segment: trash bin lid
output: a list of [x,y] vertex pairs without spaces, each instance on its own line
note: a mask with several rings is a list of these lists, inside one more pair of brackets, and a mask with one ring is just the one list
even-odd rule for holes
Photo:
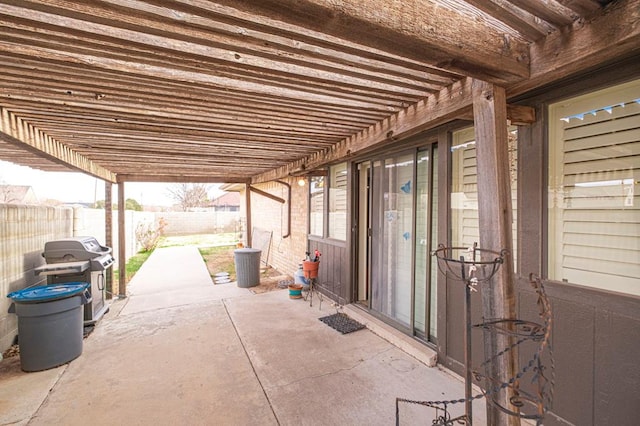
[[234,254],[248,254],[261,253],[261,251],[260,249],[250,248],[242,248],[240,249],[236,249],[234,250]]
[[75,295],[81,293],[88,288],[89,283],[79,282],[72,282],[74,283],[69,283],[31,287],[8,294],[7,297],[12,299],[14,302],[27,303],[33,303],[47,301],[51,301],[70,297]]

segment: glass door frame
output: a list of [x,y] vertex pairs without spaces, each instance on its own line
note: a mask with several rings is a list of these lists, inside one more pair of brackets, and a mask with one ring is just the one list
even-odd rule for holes
[[[353,257],[356,267],[353,268],[354,281],[352,300],[368,309],[369,313],[409,335],[430,343],[437,341],[436,336],[431,335],[431,319],[433,307],[431,301],[431,296],[437,289],[437,282],[432,282],[432,264],[430,260],[434,238],[433,233],[437,232],[438,226],[433,223],[434,217],[434,191],[438,190],[434,185],[434,174],[439,166],[434,163],[434,151],[438,148],[437,139],[422,144],[389,153],[382,153],[354,162],[353,172],[354,176],[353,219],[354,224],[353,243]],[[410,322],[408,326],[374,310],[372,305],[371,267],[372,223],[373,199],[374,161],[386,161],[389,157],[411,154],[413,158],[412,180],[415,188],[412,194],[411,245],[411,274]],[[416,310],[416,276],[415,272],[416,262],[416,235],[418,198],[417,189],[418,168],[417,163],[420,152],[426,152],[429,158],[428,171],[429,181],[424,183],[428,186],[429,196],[427,210],[427,221],[426,226],[428,238],[427,244],[429,248],[426,260],[424,314],[425,318],[424,331],[416,330],[415,324]],[[368,170],[364,178],[368,179],[366,191],[364,193],[369,198],[365,204],[367,229],[362,229],[361,212],[363,206],[361,202],[363,179],[361,169],[365,164]],[[366,274],[364,287],[366,292],[366,300],[360,300],[361,276],[362,272]],[[364,260],[365,267],[363,272],[360,262]],[[366,238],[361,238],[361,232],[366,232]],[[365,249],[365,259],[360,259]]]

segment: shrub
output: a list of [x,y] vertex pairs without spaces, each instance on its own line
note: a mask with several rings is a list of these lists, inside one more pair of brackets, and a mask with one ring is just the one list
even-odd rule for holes
[[143,251],[151,251],[156,247],[160,239],[164,233],[164,229],[167,224],[163,217],[158,220],[157,227],[155,224],[147,222],[142,222],[137,225],[135,233],[137,242],[141,245]]

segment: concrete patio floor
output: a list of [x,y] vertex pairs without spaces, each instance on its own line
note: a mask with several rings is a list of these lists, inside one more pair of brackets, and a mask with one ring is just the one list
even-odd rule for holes
[[[129,297],[112,302],[110,311],[84,341],[83,354],[68,364],[43,372],[23,373],[15,359],[7,359],[0,363],[0,424],[59,425],[334,425],[391,425],[395,423],[395,397],[422,400],[445,400],[462,398],[465,389],[459,378],[438,367],[429,367],[410,354],[420,350],[401,336],[389,337],[389,331],[377,331],[375,321],[349,307],[346,313],[368,324],[370,328],[343,335],[317,319],[337,311],[326,298],[320,310],[315,300],[312,308],[302,299],[290,300],[287,290],[256,294],[233,283],[214,285],[195,246],[157,249],[129,284]],[[400,425],[431,424],[436,414],[432,408],[414,405],[401,405]],[[485,425],[484,400],[474,402],[474,425]],[[450,406],[453,417],[464,413],[463,403]]]

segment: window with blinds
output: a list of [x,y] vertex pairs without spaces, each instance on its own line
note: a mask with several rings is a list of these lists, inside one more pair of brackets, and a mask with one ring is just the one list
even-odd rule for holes
[[324,217],[325,211],[324,206],[325,178],[321,175],[316,177],[311,177],[310,182],[310,201],[309,208],[310,234],[322,237],[324,232]]
[[637,186],[640,179],[640,80],[557,103],[549,107],[550,132],[549,145],[549,278],[619,292],[640,295],[640,212]]
[[[478,196],[477,190],[478,174],[476,159],[475,136],[473,128],[453,132],[452,157],[451,221],[452,225],[452,247],[471,247],[475,242],[480,246],[479,235]],[[513,236],[513,250],[514,268],[516,267],[517,241],[517,156],[517,127],[510,127],[508,136],[512,202],[513,216],[512,232]],[[490,248],[486,249],[499,251],[503,248]]]
[[347,232],[347,164],[344,163],[329,167],[329,233],[328,237],[340,240],[346,240]]

